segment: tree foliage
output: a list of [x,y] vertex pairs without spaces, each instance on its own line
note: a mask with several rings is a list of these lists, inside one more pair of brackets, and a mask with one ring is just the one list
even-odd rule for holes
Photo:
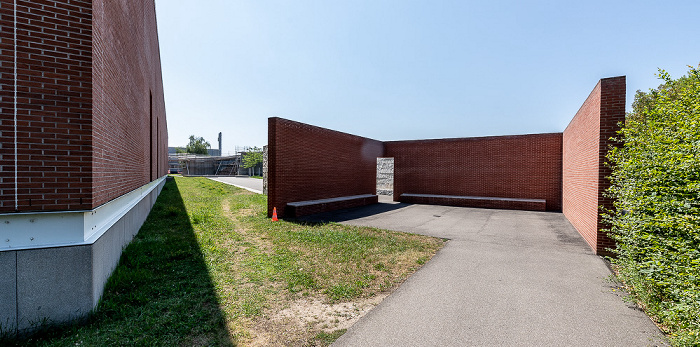
[[247,148],[247,151],[243,153],[242,159],[244,168],[251,168],[263,162],[263,150],[258,147]]
[[688,75],[675,80],[661,69],[659,75],[664,84],[646,93],[638,91],[633,106],[620,133],[624,143],[622,147],[612,149],[608,157],[613,169],[610,188],[607,194],[615,200],[613,211],[606,211],[604,217],[609,225],[609,233],[617,242],[616,257],[613,261],[621,277],[634,296],[670,335],[675,345],[700,345],[700,68],[690,67]]
[[196,154],[201,154],[206,155],[208,154],[208,150],[211,146],[209,142],[208,142],[202,137],[196,137],[192,134],[189,138],[189,142],[185,149],[187,153]]

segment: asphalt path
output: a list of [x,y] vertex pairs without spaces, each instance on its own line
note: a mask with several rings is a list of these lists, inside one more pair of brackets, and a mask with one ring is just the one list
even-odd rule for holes
[[449,239],[444,248],[394,292],[353,326],[334,343],[334,347],[349,346],[658,346],[668,345],[660,331],[642,311],[623,300],[624,293],[611,279],[611,272],[603,259],[596,255],[561,213],[517,211],[389,203],[381,203],[367,207],[317,215],[306,219],[315,221],[324,220],[415,233]]
[[263,180],[261,179],[242,176],[217,176],[215,177],[207,177],[213,180],[227,184],[233,185],[237,187],[245,189],[258,194],[262,194],[263,188]]

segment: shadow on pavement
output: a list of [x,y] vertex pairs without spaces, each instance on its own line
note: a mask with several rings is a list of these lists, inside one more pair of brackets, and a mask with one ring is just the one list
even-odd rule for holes
[[367,217],[383,213],[402,209],[411,205],[411,204],[392,202],[380,202],[375,204],[359,207],[326,212],[297,218],[289,221],[310,224],[333,222],[340,222]]

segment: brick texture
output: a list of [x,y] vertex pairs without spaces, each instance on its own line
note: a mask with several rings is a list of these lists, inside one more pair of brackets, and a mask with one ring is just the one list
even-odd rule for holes
[[[154,6],[154,1],[85,1],[17,0],[17,13],[15,17],[15,1],[1,0],[0,5],[0,113],[0,212],[53,211],[91,209],[167,173],[167,141]],[[14,36],[15,21],[17,30],[16,41]],[[17,94],[15,98],[15,67]],[[15,123],[15,100],[17,119]],[[15,139],[17,155],[15,159]]]
[[[268,216],[272,215],[273,207],[277,208],[278,217],[285,217],[286,203],[367,194],[374,194],[376,189],[376,158],[383,155],[383,142],[283,119],[274,117],[268,119]],[[347,207],[341,204],[330,206],[334,209]]]
[[621,122],[624,122],[625,112],[626,81],[625,76],[601,79],[572,120],[563,133],[563,181],[562,185],[563,201],[562,212],[597,254],[607,254],[606,248],[614,248],[614,242],[601,231],[603,227],[600,215],[600,206],[610,207],[611,201],[602,195],[609,185],[608,177],[611,170],[605,165],[607,152],[611,146],[616,145],[611,139],[619,129]]
[[92,188],[94,204],[102,204],[151,181],[167,173],[167,132],[155,9],[154,0],[130,0],[126,1],[95,1],[94,7],[93,60],[93,170]]
[[[2,142],[0,211],[65,210],[90,208],[92,200],[89,192],[91,181],[90,169],[91,119],[91,60],[92,10],[90,1],[18,1],[16,19],[14,13],[14,1],[1,1],[0,11],[2,30],[2,123],[0,127]],[[16,131],[17,153],[17,190],[15,195],[15,178],[14,65],[15,43],[17,58],[17,116]],[[14,40],[15,18],[17,23],[17,36]]]
[[[561,162],[562,138],[560,133],[545,134],[451,139],[385,142],[385,157],[394,157],[394,200],[399,201],[402,193],[531,199],[545,199],[547,211],[561,211]],[[480,201],[470,201],[474,207],[517,208],[515,203],[487,201],[480,205],[473,205]],[[466,203],[467,201],[456,200],[453,202]]]

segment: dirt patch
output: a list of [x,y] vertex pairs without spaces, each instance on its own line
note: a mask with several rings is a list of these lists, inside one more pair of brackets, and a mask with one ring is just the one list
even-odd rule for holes
[[225,198],[222,202],[222,210],[226,216],[227,215],[230,219],[231,215],[230,206],[230,202],[226,199]]
[[310,328],[315,331],[320,331],[331,332],[340,329],[347,329],[378,304],[389,294],[383,293],[370,298],[357,299],[352,302],[345,302],[333,304],[326,303],[317,298],[303,298],[293,301],[288,307],[281,310],[274,314],[270,319],[274,321],[291,322],[300,327]]
[[252,208],[245,208],[237,209],[234,214],[231,210],[230,202],[227,198],[222,201],[222,210],[225,216],[226,216],[230,219],[234,219],[237,217],[244,217],[253,215],[256,211]]
[[245,346],[325,346],[321,341],[316,340],[317,334],[321,332],[329,333],[350,327],[388,296],[388,292],[379,294],[370,298],[362,298],[349,302],[344,302],[332,304],[328,303],[325,298],[313,297],[298,298],[292,301],[281,300],[278,304],[285,306],[276,308],[269,308],[263,316],[255,320],[253,327],[248,327],[251,334],[251,340],[245,342]]

